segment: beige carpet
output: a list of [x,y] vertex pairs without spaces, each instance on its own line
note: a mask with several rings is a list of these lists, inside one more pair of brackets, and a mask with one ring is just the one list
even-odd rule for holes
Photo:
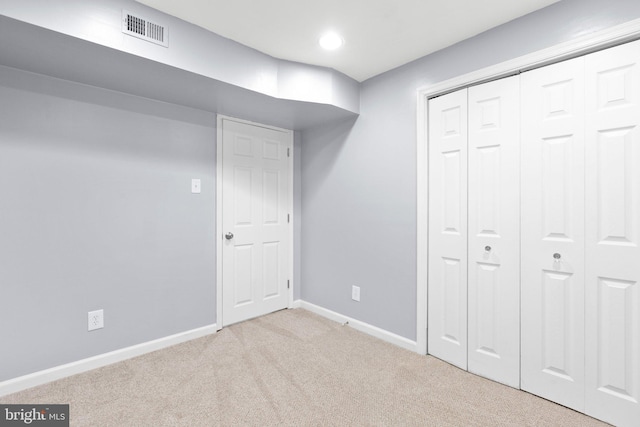
[[434,358],[409,352],[303,310],[283,311],[225,328],[216,334],[1,398],[0,403],[70,403],[71,426],[269,426],[273,425],[316,426],[602,426],[606,424],[540,398],[467,373]]

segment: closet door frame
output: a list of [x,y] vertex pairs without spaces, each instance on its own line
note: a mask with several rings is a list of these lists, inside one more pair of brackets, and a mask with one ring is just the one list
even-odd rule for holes
[[417,290],[416,294],[417,316],[416,352],[427,355],[428,313],[428,265],[427,267],[429,233],[428,226],[429,218],[428,187],[428,149],[429,145],[428,110],[428,99],[469,86],[518,74],[522,72],[623,43],[640,39],[640,18],[581,37],[523,56],[428,86],[418,90],[417,99],[417,209]]

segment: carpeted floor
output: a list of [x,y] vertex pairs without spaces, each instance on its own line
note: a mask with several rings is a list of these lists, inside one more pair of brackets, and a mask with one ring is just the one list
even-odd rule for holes
[[470,374],[432,357],[412,353],[301,309],[283,311],[228,327],[216,334],[0,398],[0,403],[69,403],[72,426],[389,426],[602,426],[606,424],[540,398]]

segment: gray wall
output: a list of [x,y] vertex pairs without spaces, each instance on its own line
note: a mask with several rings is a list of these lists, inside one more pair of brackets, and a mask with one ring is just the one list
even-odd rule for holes
[[[0,381],[106,352],[215,323],[215,146],[216,140],[215,115],[6,68],[0,67],[0,341]],[[105,309],[105,329],[87,332],[87,311]],[[202,194],[191,194],[191,178],[202,179]]]
[[[215,115],[209,112],[0,67],[0,304],[0,381],[215,322]],[[416,236],[415,104],[417,88],[477,69],[640,16],[640,3],[635,0],[564,0],[556,5],[364,82],[361,95],[361,117],[295,132],[295,213],[295,267],[296,297],[415,340]],[[86,312],[105,308],[105,330],[86,332]],[[13,7],[17,14],[30,12],[20,1],[0,0],[0,6]],[[202,178],[203,194],[190,194],[190,179]],[[356,303],[349,299],[352,284],[362,287],[362,302]]]
[[[360,117],[355,121],[323,126],[303,132],[302,157],[302,299],[411,339],[416,339],[416,192],[416,101],[419,88],[566,41],[585,34],[640,17],[640,2],[636,0],[564,0],[556,4],[364,82],[361,91]],[[351,288],[354,284],[361,287],[361,303],[351,301]]]
[[[131,0],[84,2],[65,0],[66,8],[37,0],[22,1],[0,0],[0,11],[92,41],[135,53],[139,57],[53,33],[42,38],[42,30],[4,18],[0,33],[10,25],[20,31],[2,40],[0,62],[68,79],[61,80],[0,65],[0,286],[2,301],[13,302],[0,312],[0,381],[214,323],[216,319],[215,222],[215,111],[278,125],[303,125],[319,117],[337,115],[326,105],[277,100],[248,91],[253,77],[284,67],[289,72],[326,80],[330,86],[347,79],[342,94],[320,93],[328,103],[346,103],[357,109],[358,84],[334,71],[274,59],[171,17],[174,51],[128,39],[119,33],[120,7],[147,9]],[[300,132],[296,132],[294,152],[295,171],[294,208],[294,297],[300,298]],[[107,24],[109,40],[92,40],[91,34],[79,34],[79,21],[86,17]],[[104,308],[106,329],[87,333],[86,312]],[[97,70],[54,59],[71,50],[75,57],[97,66]],[[238,61],[213,60],[188,41],[194,38],[209,51]],[[199,196],[190,194],[190,178],[201,178],[204,191]],[[235,86],[220,83],[211,78],[233,77]],[[272,76],[280,85],[289,82],[285,74]],[[73,12],[70,22],[57,16],[64,10]],[[184,70],[192,69],[213,75],[205,78]],[[151,58],[181,67],[176,69],[143,58]],[[275,120],[261,120],[263,108]],[[245,109],[229,108],[245,99]],[[51,48],[42,47],[42,41],[57,41]],[[180,49],[180,35],[191,50]],[[158,49],[166,55],[163,59],[153,56]],[[134,96],[96,86],[127,91]],[[291,83],[284,89],[296,91]]]

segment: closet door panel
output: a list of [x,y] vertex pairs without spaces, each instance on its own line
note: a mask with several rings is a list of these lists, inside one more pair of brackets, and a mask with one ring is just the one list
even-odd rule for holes
[[586,413],[614,424],[622,426],[638,425],[640,419],[640,42],[634,42],[586,56],[586,303]]
[[429,353],[448,362],[465,369],[467,368],[467,89],[429,100],[429,261],[428,320],[429,324],[428,345]]
[[521,388],[579,411],[584,411],[584,149],[584,58],[579,58],[521,74],[522,120],[521,215],[522,219],[521,248]]
[[468,362],[469,371],[514,387],[520,387],[520,256],[519,237],[520,151],[519,96],[520,92],[519,75],[469,88],[469,140],[468,225],[469,229],[468,314],[469,318],[468,343],[469,347]]

